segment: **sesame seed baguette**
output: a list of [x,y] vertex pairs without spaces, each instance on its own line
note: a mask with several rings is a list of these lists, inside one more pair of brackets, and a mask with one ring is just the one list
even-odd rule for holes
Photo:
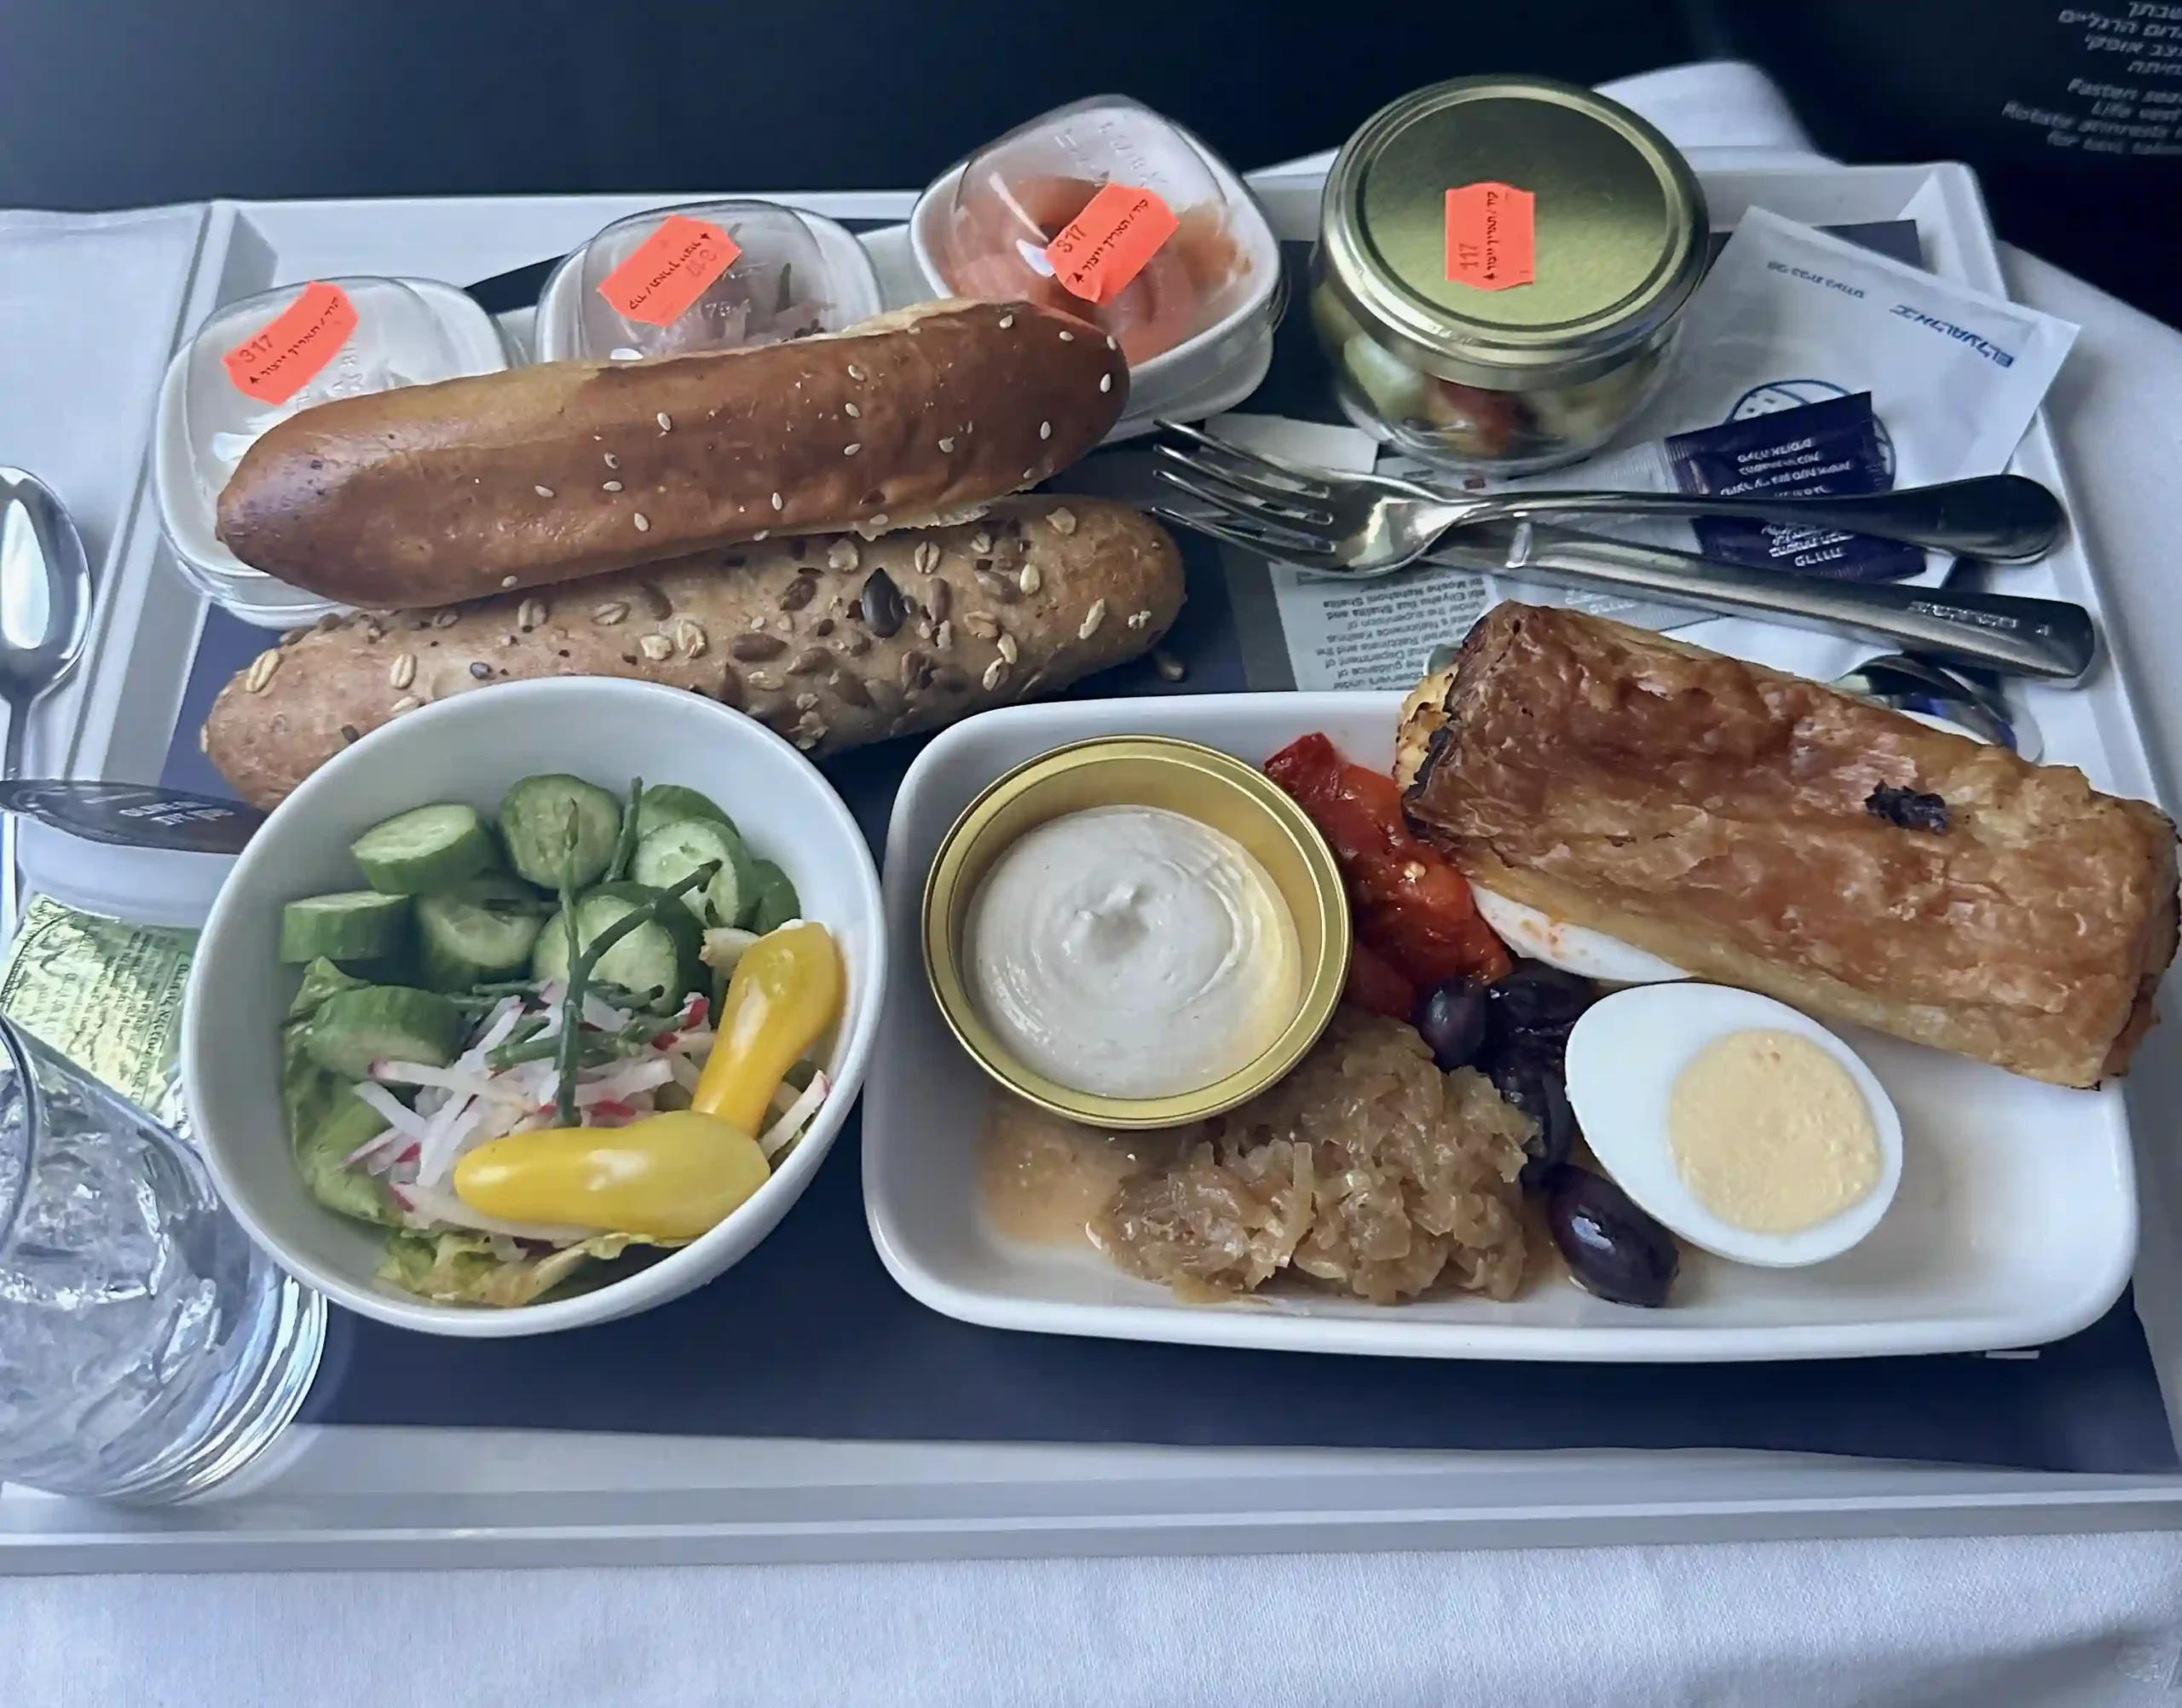
[[419,705],[502,682],[558,675],[620,676],[690,689],[750,713],[807,752],[826,753],[947,724],[973,713],[1044,695],[1146,651],[1168,630],[1182,603],[1183,574],[1177,548],[1156,522],[1119,504],[1075,498],[1002,499],[978,521],[938,528],[772,540],[652,565],[534,593],[511,593],[442,609],[333,617],[262,654],[221,691],[203,728],[203,749],[245,800],[268,808],[344,747]]
[[1128,392],[1127,363],[1111,339],[1083,322],[1033,304],[953,301],[898,312],[844,331],[751,349],[632,362],[556,362],[336,401],[300,412],[252,444],[218,499],[217,534],[242,562],[324,597],[361,607],[429,607],[572,580],[732,544],[855,528],[869,535],[947,520],[1042,480],[1094,447],[1120,416]]

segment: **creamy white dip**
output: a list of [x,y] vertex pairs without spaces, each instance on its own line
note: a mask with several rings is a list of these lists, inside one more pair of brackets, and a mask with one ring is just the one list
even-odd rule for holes
[[1025,1065],[1061,1085],[1093,1095],[1149,1099],[1197,1090],[1241,1069],[1273,1042],[1294,1017],[1301,997],[1301,958],[1296,929],[1276,886],[1256,860],[1232,838],[1181,813],[1121,805],[1068,814],[1026,833],[996,860],[973,898],[965,970],[984,1019]]

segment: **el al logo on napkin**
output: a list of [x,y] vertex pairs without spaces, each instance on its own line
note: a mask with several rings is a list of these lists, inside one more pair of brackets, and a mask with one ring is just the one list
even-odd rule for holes
[[597,291],[622,318],[663,328],[675,322],[742,255],[738,245],[719,227],[678,214],[667,216],[652,234],[597,286]]
[[224,354],[222,360],[235,388],[259,402],[276,407],[286,402],[330,362],[358,326],[358,314],[347,293],[337,286],[316,281],[307,286],[295,301],[257,333]]
[[1446,193],[1446,273],[1449,281],[1492,291],[1534,282],[1534,198],[1532,193],[1489,181],[1449,190]]
[[1094,304],[1110,301],[1131,283],[1178,228],[1179,219],[1155,192],[1109,182],[1102,188],[1043,251],[1058,282],[1072,295]]

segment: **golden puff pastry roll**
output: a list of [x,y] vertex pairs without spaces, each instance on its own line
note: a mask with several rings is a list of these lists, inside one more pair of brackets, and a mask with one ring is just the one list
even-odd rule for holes
[[2151,805],[2101,794],[2073,767],[2040,765],[1804,680],[1579,613],[1506,603],[1475,626],[1449,672],[1424,685],[1405,709],[1397,760],[1411,818],[1480,886],[1641,946],[1706,978],[1757,990],[1828,1021],[1856,1023],[2065,1086],[2087,1087],[2125,1070],[2132,1048],[2154,1020],[2153,994],[2178,945],[2174,824]]

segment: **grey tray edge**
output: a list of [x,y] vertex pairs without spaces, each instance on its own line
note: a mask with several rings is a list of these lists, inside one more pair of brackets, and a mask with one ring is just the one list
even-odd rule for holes
[[247,1489],[189,1508],[139,1512],[11,1492],[0,1498],[0,1574],[688,1564],[799,1564],[1019,1558],[1457,1549],[2182,1530],[2182,1480],[1988,1472],[1786,1455],[1688,1452],[1510,1454],[1367,1453],[693,1440],[640,1436],[332,1428],[308,1429]]

